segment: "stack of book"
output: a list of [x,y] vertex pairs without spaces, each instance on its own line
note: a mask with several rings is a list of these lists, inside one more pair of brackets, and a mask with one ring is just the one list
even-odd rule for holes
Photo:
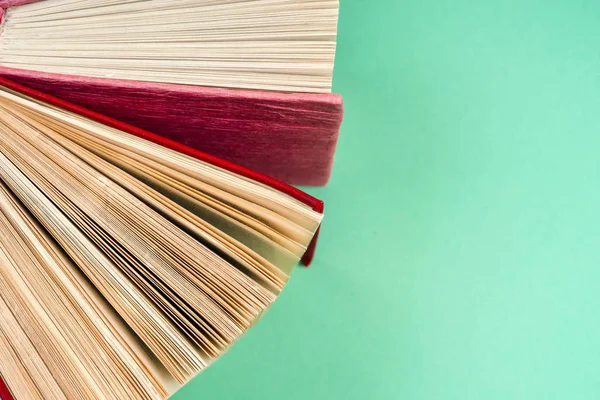
[[324,185],[329,180],[342,114],[342,99],[331,91],[338,11],[338,1],[306,0],[0,0],[2,24],[0,30],[0,354],[0,397],[4,399],[163,399],[170,396],[231,346],[277,298],[298,262],[311,263],[323,215],[324,203],[288,184]]

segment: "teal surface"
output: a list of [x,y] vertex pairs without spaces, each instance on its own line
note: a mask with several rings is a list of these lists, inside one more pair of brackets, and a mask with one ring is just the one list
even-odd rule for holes
[[345,97],[346,113],[331,184],[326,188],[308,190],[326,201],[326,218],[316,261],[310,269],[298,269],[280,299],[257,326],[217,362],[182,390],[174,399],[259,399],[263,400],[356,399],[599,399],[600,391],[600,2],[592,1],[343,0],[334,89]]

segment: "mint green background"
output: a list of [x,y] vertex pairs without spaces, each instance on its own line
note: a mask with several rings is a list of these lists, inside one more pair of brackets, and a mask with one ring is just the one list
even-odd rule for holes
[[600,1],[343,0],[334,88],[345,97],[346,112],[331,185],[309,191],[326,200],[326,219],[316,262],[309,270],[298,269],[280,299],[259,324],[221,359],[186,387],[175,399],[379,399],[599,399],[600,391]]

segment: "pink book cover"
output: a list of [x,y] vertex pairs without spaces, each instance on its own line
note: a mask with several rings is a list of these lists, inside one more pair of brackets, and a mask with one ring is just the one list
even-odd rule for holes
[[[330,178],[343,114],[342,96],[335,94],[286,93],[228,89],[101,78],[93,78],[0,67],[0,76],[13,81],[176,141],[198,150],[202,151],[295,185],[324,186]],[[0,0],[0,9],[34,2],[40,0]]]

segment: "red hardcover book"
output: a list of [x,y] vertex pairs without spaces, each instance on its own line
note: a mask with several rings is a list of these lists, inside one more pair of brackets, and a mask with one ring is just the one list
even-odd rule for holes
[[[105,115],[152,132],[159,135],[294,185],[321,186],[326,184],[330,177],[343,114],[342,96],[329,93],[297,93],[286,91],[243,90],[112,78],[83,76],[37,71],[35,65],[14,69],[12,63],[3,63],[0,55],[0,76]],[[37,0],[0,0],[0,7],[5,8],[31,3]]]
[[[324,206],[323,202],[285,183],[249,169],[211,155],[204,153],[180,143],[164,137],[133,126],[96,112],[82,107],[54,96],[22,85],[4,78],[0,78],[0,86],[55,106],[117,129],[158,144],[243,176],[274,188],[308,205],[318,212],[322,214]],[[313,258],[318,235],[318,231],[301,261],[307,266]],[[4,400],[12,399],[10,392],[4,382],[0,378],[0,397]]]
[[[0,86],[4,87],[75,113],[106,125],[145,139],[190,156],[262,183],[281,191],[306,204],[319,213],[324,213],[324,202],[288,184],[258,172],[200,151],[175,141],[123,122],[77,105],[56,97],[25,86],[4,78],[0,78]],[[319,233],[317,233],[302,260],[304,266],[309,266],[314,256]]]

